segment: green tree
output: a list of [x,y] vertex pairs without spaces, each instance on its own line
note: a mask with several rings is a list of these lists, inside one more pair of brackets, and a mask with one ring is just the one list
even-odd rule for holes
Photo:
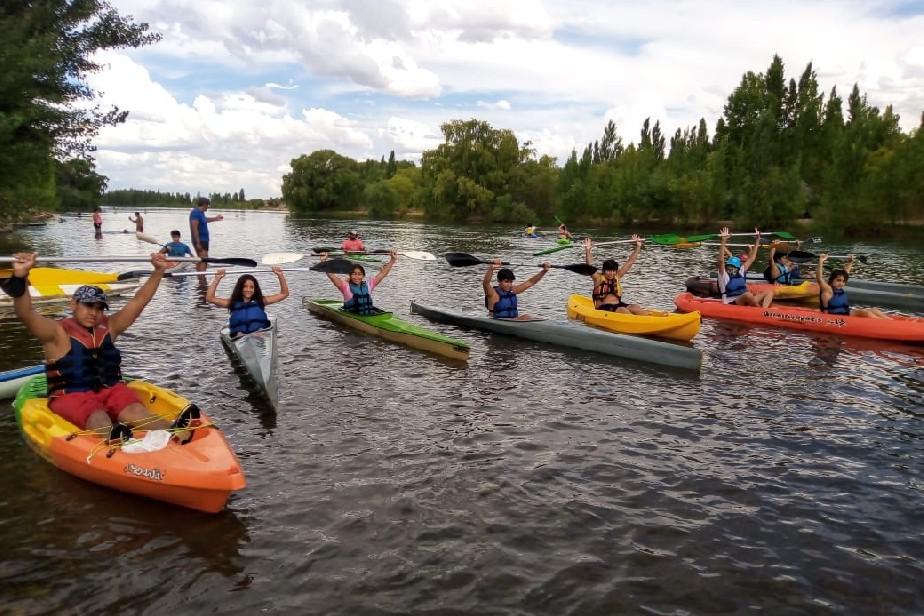
[[101,201],[101,196],[107,185],[108,177],[96,173],[94,161],[82,158],[73,158],[61,162],[55,161],[56,171],[56,182],[60,208],[66,210],[89,210],[99,205]]
[[331,150],[319,150],[307,155],[303,155],[291,161],[291,172],[283,176],[282,193],[287,205],[297,212],[313,212],[354,207],[363,191],[359,166],[355,160],[338,154]]

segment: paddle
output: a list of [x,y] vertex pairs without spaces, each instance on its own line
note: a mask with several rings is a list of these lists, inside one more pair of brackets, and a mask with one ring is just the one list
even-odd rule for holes
[[[262,257],[261,263],[271,265],[293,263],[307,257],[316,257],[316,254],[289,253],[270,253]],[[431,253],[420,251],[398,251],[397,254],[414,260],[427,261],[437,261],[436,257]],[[387,250],[379,250],[360,252],[352,252],[344,253],[338,249],[332,252],[334,256],[346,256],[348,259],[350,255],[387,255],[391,252]]]
[[676,234],[665,234],[650,236],[646,239],[660,245],[665,245],[670,246],[683,243],[696,243],[714,238],[718,234],[712,233],[706,234],[684,236],[680,236]]
[[309,268],[312,271],[316,271],[325,273],[344,274],[350,274],[357,264],[351,261],[344,259],[334,258],[317,263]]
[[[465,253],[446,253],[445,257],[450,266],[457,267],[461,267],[482,264],[491,264],[492,262],[479,259],[472,255]],[[563,269],[583,275],[592,275],[597,271],[597,267],[583,263],[563,265],[551,265],[550,267],[558,269]],[[527,264],[502,262],[502,265],[523,266],[528,266],[535,265],[542,268],[542,264]]]
[[[81,262],[150,262],[150,256],[125,255],[121,256],[40,256],[36,258],[37,262],[53,263],[72,262],[76,263]],[[172,257],[167,260],[173,262],[199,262],[221,264],[226,264],[245,267],[257,267],[257,262],[251,259],[230,257],[225,258],[213,257],[200,258],[196,257]],[[11,263],[16,261],[15,256],[0,256],[0,263]]]
[[[817,259],[819,255],[805,251],[795,250],[789,252],[789,258],[795,262],[801,263]],[[866,255],[854,255],[854,258],[865,264],[869,262],[869,257]],[[829,255],[829,258],[840,259],[846,259],[850,257],[847,255]]]

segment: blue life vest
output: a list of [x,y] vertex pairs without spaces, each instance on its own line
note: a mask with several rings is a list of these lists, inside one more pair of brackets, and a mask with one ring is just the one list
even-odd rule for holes
[[163,246],[168,249],[167,256],[170,257],[182,257],[186,255],[191,255],[191,250],[187,245],[181,242],[171,242]]
[[850,310],[849,303],[846,291],[843,289],[835,289],[832,297],[828,302],[827,306],[821,305],[821,310],[830,314],[850,316]]
[[744,275],[742,276],[739,269],[739,272],[733,276],[729,276],[729,279],[725,286],[725,290],[722,297],[729,298],[734,298],[744,294],[747,290],[747,281]]
[[49,397],[56,397],[75,392],[97,392],[104,388],[113,386],[121,380],[121,352],[114,346],[108,325],[108,318],[104,319],[101,324],[92,329],[84,328],[72,318],[65,318],[60,323],[70,337],[71,346],[66,355],[46,365],[47,387]]
[[352,294],[352,298],[343,304],[343,309],[352,312],[362,315],[370,315],[376,313],[367,283],[364,281],[358,285],[351,282],[349,284],[349,288]]
[[[499,298],[495,304],[491,313],[493,318],[515,318],[518,316],[517,301],[517,295],[511,291],[506,292],[501,290],[500,287],[495,286],[494,290],[497,294]],[[487,297],[485,301],[487,308]]]
[[231,336],[252,333],[269,327],[271,324],[262,305],[255,301],[251,301],[246,302],[240,301],[232,304],[230,308],[229,327]]
[[[792,279],[793,275],[792,271],[787,268],[783,263],[777,261],[776,265],[780,274],[770,282],[786,285],[792,285],[793,283]],[[771,273],[772,271],[772,264],[771,266]]]

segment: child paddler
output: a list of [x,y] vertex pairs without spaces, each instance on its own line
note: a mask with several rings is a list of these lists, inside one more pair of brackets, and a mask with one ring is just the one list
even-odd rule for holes
[[189,246],[180,241],[181,233],[179,230],[172,230],[170,234],[171,236],[171,242],[164,245],[160,252],[167,255],[169,257],[177,257],[192,256],[192,252]]
[[798,267],[791,261],[788,251],[781,250],[782,246],[778,240],[774,240],[771,244],[770,248],[769,259],[770,260],[768,281],[775,284],[788,285],[795,285],[801,283],[801,272]]
[[[614,259],[607,259],[602,264],[602,273],[592,273],[593,285],[592,297],[595,309],[613,312],[628,313],[639,315],[647,315],[652,313],[637,304],[626,304],[622,299],[622,291],[621,280],[629,271],[637,260],[641,250],[643,240],[636,234],[631,238],[634,242],[634,249],[621,268]],[[583,245],[585,250],[585,261],[588,265],[592,265],[593,258],[592,253],[593,243],[590,238],[585,238]]]
[[756,259],[760,241],[760,231],[755,229],[755,243],[749,246],[748,258],[743,263],[740,257],[734,256],[726,258],[727,250],[726,244],[730,234],[728,227],[720,229],[720,245],[718,255],[718,285],[722,298],[723,303],[750,306],[768,307],[773,301],[773,291],[767,291],[755,294],[747,290],[747,272]]
[[229,333],[232,338],[262,330],[270,326],[270,322],[265,311],[265,306],[280,302],[286,299],[289,294],[286,277],[279,266],[274,266],[270,269],[276,274],[280,287],[280,292],[272,295],[264,296],[258,281],[251,274],[243,274],[239,277],[231,294],[230,298],[221,298],[216,296],[217,286],[226,274],[224,269],[217,269],[207,290],[206,301],[229,310]]
[[844,269],[834,269],[825,281],[822,267],[828,258],[827,254],[820,254],[819,258],[816,279],[819,286],[820,298],[820,310],[828,314],[883,319],[889,319],[888,315],[876,308],[860,309],[850,307],[849,302],[845,288],[854,263],[853,255],[849,255]]
[[33,310],[28,287],[28,274],[36,262],[36,253],[17,253],[13,266],[13,276],[3,282],[3,288],[14,300],[15,313],[31,333],[42,343],[46,361],[49,409],[82,430],[93,430],[110,439],[123,438],[131,435],[130,426],[141,426],[150,430],[171,428],[170,424],[148,411],[131,388],[122,382],[121,353],[114,343],[118,337],[132,325],[152,298],[169,264],[162,253],[151,254],[151,263],[154,269],[149,278],[122,309],[110,315],[104,314],[109,308],[106,296],[99,287],[86,285],[77,288],[70,302],[72,316],[59,320],[48,318]]
[[[525,282],[518,285],[514,285],[515,276],[512,270],[502,267],[501,259],[494,259],[486,271],[483,280],[483,286],[485,297],[485,306],[493,318],[515,319],[519,317],[517,296],[533,286],[541,280],[550,269],[550,262],[544,262],[540,271]],[[495,271],[497,271],[497,286],[493,286],[491,282]]]
[[[396,251],[391,251],[389,260],[376,275],[366,280],[366,271],[360,264],[354,264],[347,278],[342,278],[332,273],[327,273],[327,277],[341,293],[344,301],[342,309],[362,315],[371,315],[380,312],[373,306],[372,292],[389,273],[397,260],[397,255]],[[320,259],[323,263],[327,258],[327,253],[321,253]]]

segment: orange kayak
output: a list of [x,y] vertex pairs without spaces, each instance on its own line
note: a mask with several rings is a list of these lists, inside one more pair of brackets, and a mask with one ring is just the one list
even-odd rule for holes
[[[78,428],[50,410],[47,405],[45,375],[40,375],[24,385],[17,396],[14,406],[17,420],[26,442],[41,456],[60,469],[75,476],[113,489],[211,513],[222,511],[232,491],[243,489],[246,484],[242,470],[235,455],[222,435],[202,412],[191,440],[183,446],[173,437],[162,450],[149,452],[131,453],[104,444],[99,436],[80,432]],[[149,410],[172,422],[190,402],[171,391],[137,379],[128,383]],[[145,431],[135,429],[135,438],[141,438]]]
[[706,317],[740,321],[762,325],[859,337],[903,342],[914,344],[924,344],[924,318],[898,316],[888,319],[878,319],[853,316],[832,315],[807,308],[774,305],[768,308],[741,306],[730,304],[724,304],[718,299],[696,297],[687,291],[678,295],[675,300],[678,309],[684,312],[698,311]]

